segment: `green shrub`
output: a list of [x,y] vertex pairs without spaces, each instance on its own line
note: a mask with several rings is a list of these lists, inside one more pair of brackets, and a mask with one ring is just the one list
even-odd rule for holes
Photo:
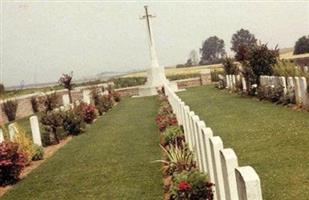
[[42,160],[44,157],[44,148],[36,144],[33,144],[33,148],[34,152],[32,158],[33,162],[34,161]]
[[40,121],[44,126],[45,131],[44,131],[42,139],[43,139],[43,144],[45,145],[58,144],[63,137],[60,132],[59,129],[61,129],[63,126],[63,117],[64,113],[60,111],[52,111],[43,114]]
[[20,146],[16,143],[4,141],[4,142],[0,143],[0,185],[3,186],[14,183],[19,180],[19,176],[22,170],[25,166],[26,164],[26,160],[27,160],[24,154],[18,151],[19,147]]
[[309,78],[309,74],[304,72],[298,67],[293,63],[288,61],[282,60],[284,61],[278,61],[278,63],[273,66],[273,71],[274,71],[273,75],[277,76],[292,77],[299,76],[303,76]]
[[259,76],[264,75],[273,75],[273,67],[277,62],[277,58],[278,60],[279,53],[278,49],[269,49],[266,44],[261,44],[259,45],[255,45],[251,47],[248,58],[248,65],[245,67],[250,67],[251,70],[254,75],[252,78],[254,79],[252,84],[258,84],[259,86]]
[[163,173],[166,175],[171,175],[176,172],[181,172],[184,170],[190,171],[196,167],[196,164],[194,160],[193,152],[189,150],[189,148],[183,143],[180,145],[169,145],[165,147],[164,147],[160,145],[163,151],[167,157],[165,160],[157,160],[157,162],[159,162],[163,163]]
[[51,111],[52,111],[56,108],[58,107],[58,103],[57,102],[58,96],[56,92],[52,92],[54,93],[48,94],[46,95],[44,103],[45,110],[46,112]]
[[162,135],[163,143],[163,144],[161,145],[166,146],[170,144],[174,144],[173,145],[177,144],[181,144],[182,141],[184,141],[184,134],[179,126],[175,125],[177,126],[170,126],[166,128]]
[[208,181],[208,176],[203,173],[196,170],[192,170],[194,171],[182,171],[181,173],[177,173],[173,175],[172,182],[172,186],[170,190],[171,199],[176,200],[213,200],[214,196],[213,187],[214,185]]
[[81,116],[73,112],[75,111],[71,110],[68,110],[63,116],[63,127],[66,132],[70,135],[79,135],[79,134],[84,132],[85,130],[85,124],[83,118],[83,116]]
[[232,74],[237,75],[239,72],[237,64],[235,64],[233,59],[228,57],[226,57],[223,61],[223,63],[224,71],[226,75],[230,75]]
[[96,109],[97,109],[100,115],[101,115],[105,112],[109,111],[112,107],[114,103],[111,95],[104,95],[99,97],[97,102],[95,102]]
[[4,104],[2,106],[5,113],[9,121],[14,121],[16,118],[16,111],[17,113],[18,104],[16,100],[8,100],[2,103]]
[[22,128],[16,123],[14,123],[15,134],[13,140],[13,142],[17,143],[19,146],[19,147],[18,151],[24,153],[25,156],[27,161],[26,163],[29,165],[32,159],[32,155],[33,157],[34,151],[33,146],[34,144],[32,140],[23,128]]

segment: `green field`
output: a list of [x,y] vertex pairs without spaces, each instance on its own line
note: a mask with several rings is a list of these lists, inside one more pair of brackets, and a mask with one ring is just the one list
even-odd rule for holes
[[97,199],[127,199],[138,200],[136,199],[155,200],[162,199],[163,194],[162,185],[162,178],[160,170],[161,166],[159,163],[154,164],[150,162],[160,158],[159,138],[154,120],[157,112],[158,106],[154,97],[142,98],[126,99],[119,104],[110,112],[105,115],[88,128],[86,133],[76,137],[53,156],[16,185],[1,199],[6,200],[15,200],[19,199],[28,200],[37,200],[74,199],[78,200]]
[[309,112],[298,112],[288,108],[267,102],[261,102],[253,98],[244,97],[234,94],[230,94],[226,91],[216,89],[212,86],[188,89],[186,92],[179,93],[180,96],[201,119],[205,121],[207,126],[213,129],[214,134],[222,138],[226,148],[233,148],[238,156],[240,166],[251,165],[255,169],[261,178],[263,195],[263,200],[308,200],[309,194],[309,139],[308,135],[309,131]]

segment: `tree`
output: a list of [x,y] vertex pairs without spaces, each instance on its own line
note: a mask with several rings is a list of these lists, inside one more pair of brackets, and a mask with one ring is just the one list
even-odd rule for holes
[[250,78],[254,80],[249,80],[247,81],[252,83],[250,84],[258,84],[259,86],[259,76],[264,75],[269,75],[269,76],[273,74],[273,66],[277,63],[279,55],[279,51],[277,48],[273,49],[269,49],[266,44],[258,44],[260,45],[255,45],[251,47],[248,55],[248,60],[242,62],[243,67],[251,68],[249,69],[251,70],[248,69],[245,71],[250,72],[250,70],[253,74],[252,73]]
[[193,66],[198,65],[199,61],[198,54],[196,50],[192,50],[190,53],[189,58],[191,62],[192,67]]
[[224,57],[225,53],[224,45],[224,41],[216,36],[212,36],[205,40],[200,50],[201,54],[201,59],[200,63],[203,64],[212,64],[220,62],[220,60]]
[[254,35],[249,32],[249,30],[241,29],[234,34],[233,35],[231,41],[232,45],[231,50],[233,50],[236,54],[235,53],[235,58],[237,61],[241,61],[246,60],[248,56],[248,52],[251,47],[255,45],[257,41]]
[[60,77],[59,82],[60,84],[64,86],[64,88],[68,89],[69,96],[70,102],[70,103],[74,102],[72,100],[71,90],[73,89],[72,81],[73,75],[73,70],[70,75],[68,74],[64,74]]
[[309,53],[309,34],[308,36],[304,36],[298,39],[296,43],[295,42],[294,50],[294,54],[298,54]]

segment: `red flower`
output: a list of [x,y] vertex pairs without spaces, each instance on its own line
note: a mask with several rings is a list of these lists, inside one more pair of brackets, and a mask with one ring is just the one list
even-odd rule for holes
[[185,181],[181,181],[178,185],[178,189],[181,190],[188,190],[192,189],[191,185]]

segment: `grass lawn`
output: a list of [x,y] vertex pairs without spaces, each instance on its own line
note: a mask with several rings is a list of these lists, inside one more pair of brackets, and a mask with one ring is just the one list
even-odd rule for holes
[[252,165],[261,178],[263,195],[263,199],[268,200],[308,200],[309,194],[309,113],[293,111],[292,109],[266,102],[259,102],[258,100],[239,96],[235,94],[230,94],[226,91],[220,91],[212,86],[192,88],[185,92],[179,93],[180,97],[204,120],[207,126],[212,128],[215,135],[221,136],[225,147],[229,147],[233,148],[238,156],[240,166]]
[[159,139],[154,121],[158,106],[154,97],[146,98],[125,99],[110,112],[97,120],[96,123],[89,127],[86,133],[76,137],[53,156],[19,183],[2,198],[3,200],[24,199],[35,200],[76,199],[80,200],[95,199],[105,199],[110,200],[114,199],[151,200],[155,200],[162,199],[163,194],[162,187],[162,176],[160,171],[161,165],[158,163],[154,164],[150,161],[160,159]]

